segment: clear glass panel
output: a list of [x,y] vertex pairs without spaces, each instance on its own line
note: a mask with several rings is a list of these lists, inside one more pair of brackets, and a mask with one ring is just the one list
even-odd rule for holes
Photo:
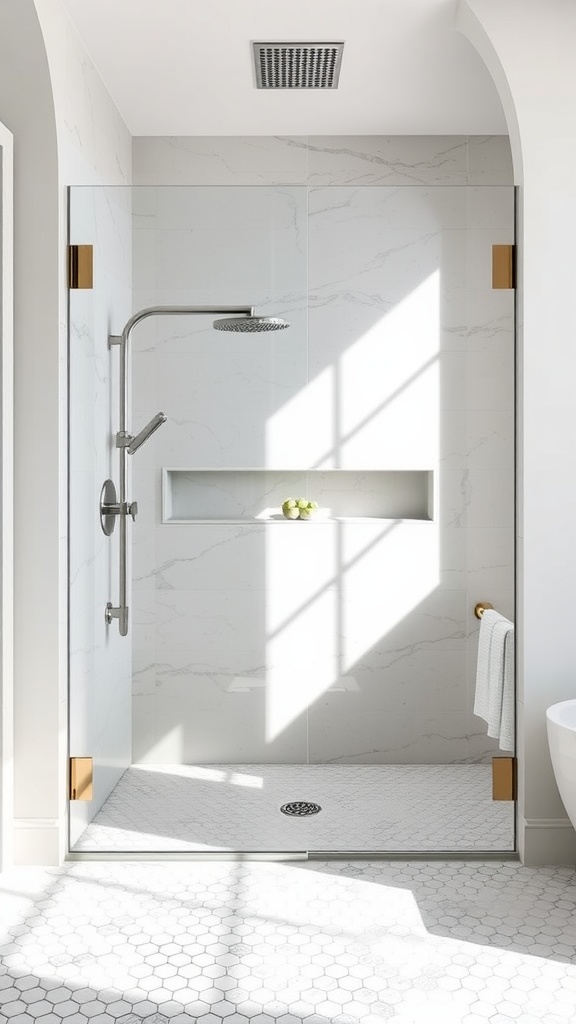
[[117,429],[118,401],[118,361],[108,349],[108,334],[121,326],[132,313],[132,278],[131,255],[132,220],[130,191],[125,188],[71,189],[69,234],[71,244],[94,245],[95,288],[70,291],[69,382],[69,556],[70,598],[69,602],[70,756],[94,758],[94,799],[90,802],[70,802],[70,841],[72,847],[131,763],[131,695],[132,645],[107,626],[104,617],[106,602],[117,599],[118,573],[118,531],[108,539],[102,531],[99,517],[100,494],[105,479],[118,477],[117,455],[113,445],[112,431]]
[[[95,292],[71,295],[71,453],[83,442],[86,454],[71,459],[71,753],[96,754],[97,800],[73,812],[76,849],[314,851],[513,849],[513,804],[491,802],[491,757],[500,751],[473,710],[478,631],[473,605],[483,599],[513,618],[513,293],[491,288],[491,245],[514,240],[512,188],[133,188],[131,225],[121,189],[73,189],[72,241],[97,241]],[[139,502],[132,534],[131,636],[119,639],[117,625],[104,626],[104,604],[117,599],[117,540],[104,538],[91,508],[105,476],[117,477],[118,349],[107,350],[107,333],[119,333],[133,311],[154,305],[255,306],[260,314],[286,317],[290,330],[260,334],[215,333],[209,317],[152,317],[137,325],[131,339],[129,430],[135,434],[160,409],[168,420],[130,459],[132,497]],[[285,519],[281,502],[289,498],[319,503],[308,521]],[[283,815],[281,806],[288,803],[321,805],[314,815]],[[133,657],[130,754],[126,667]]]
[[487,736],[487,724],[473,713],[479,621],[473,616],[476,601],[490,601],[502,615],[514,619],[514,347],[513,292],[491,289],[491,244],[514,241],[514,201],[512,188],[317,188],[310,191],[310,388],[321,394],[330,446],[317,454],[318,463],[346,469],[426,469],[433,477],[430,522],[417,521],[409,512],[376,522],[335,524],[324,532],[326,571],[314,602],[286,601],[285,617],[305,632],[307,618],[316,622],[317,688],[309,705],[309,759],[318,768],[311,798],[330,804],[335,800],[348,807],[336,842],[344,850],[513,849],[513,804],[492,801],[491,757],[508,752]]

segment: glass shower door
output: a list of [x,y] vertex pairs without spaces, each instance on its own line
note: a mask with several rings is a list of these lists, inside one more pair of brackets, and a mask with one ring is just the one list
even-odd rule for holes
[[[261,826],[263,801],[270,802],[273,782],[265,772],[308,761],[306,709],[278,737],[271,734],[267,717],[266,609],[270,599],[265,547],[267,531],[287,528],[279,506],[293,488],[298,495],[304,485],[301,462],[292,445],[297,429],[308,435],[310,426],[291,422],[282,445],[269,445],[269,425],[307,383],[307,192],[305,188],[144,188],[131,191],[132,296],[129,310],[120,317],[110,315],[102,338],[119,333],[130,314],[151,306],[254,306],[259,314],[287,318],[290,330],[253,334],[214,332],[211,317],[155,317],[138,324],[131,337],[130,428],[134,433],[160,408],[168,421],[131,459],[131,498],[138,501],[138,517],[130,530],[132,557],[129,636],[118,640],[116,621],[106,627],[107,642],[132,657],[131,748],[117,783],[97,805],[92,823],[73,833],[74,850],[197,851],[253,848],[257,828],[259,849],[275,849],[285,841]],[[74,667],[71,674],[72,733],[76,749],[91,714]],[[102,434],[111,454],[107,472],[115,481],[118,471],[114,441],[117,424],[117,394]],[[116,605],[117,550],[113,538],[102,538],[112,604]],[[100,190],[82,190],[75,203],[100,202]],[[105,354],[109,378],[115,376],[118,351]],[[98,292],[97,301],[106,305],[108,295]],[[95,608],[92,594],[82,602]]]
[[151,188],[134,190],[134,285],[139,306],[170,303],[252,303],[259,314],[284,317],[290,329],[250,335],[214,332],[210,320],[150,322],[133,341],[133,410],[138,421],[145,421],[152,409],[162,408],[169,420],[134,464],[134,485],[146,511],[140,532],[134,531],[134,740],[132,773],[136,789],[153,788],[159,800],[148,803],[156,845],[178,850],[278,849],[278,836],[267,826],[276,774],[286,765],[307,763],[307,725],[305,708],[279,736],[271,735],[268,718],[267,608],[271,599],[265,542],[269,532],[287,532],[279,509],[303,468],[293,443],[299,425],[292,420],[281,445],[270,446],[270,427],[307,384],[307,192],[303,187],[225,188]]
[[[347,509],[343,487],[334,494],[334,510],[341,513],[321,538],[326,568],[317,602],[292,606],[292,617],[301,627],[316,614],[315,647],[325,667],[309,706],[309,758],[316,784],[309,794],[339,819],[338,831],[326,829],[322,849],[353,850],[510,850],[514,848],[513,803],[492,802],[491,757],[513,754],[487,735],[487,724],[473,713],[479,620],[473,615],[476,602],[488,601],[507,618],[514,619],[514,347],[513,291],[493,290],[491,276],[492,244],[514,242],[514,196],[512,188],[366,188],[313,188],[310,193],[310,380],[325,382],[324,415],[329,422],[330,453],[322,458],[354,486],[355,503]],[[361,492],[353,482],[360,467],[367,472]]]
[[112,792],[131,761],[131,644],[105,623],[105,606],[116,592],[118,572],[118,530],[110,537],[104,536],[100,521],[101,490],[106,479],[117,478],[117,458],[113,434],[118,408],[118,366],[108,347],[108,335],[118,325],[122,325],[132,312],[131,265],[132,217],[130,191],[124,188],[72,188],[69,199],[69,243],[93,246],[94,288],[69,291],[69,735],[69,751],[72,758],[91,758],[93,763],[93,799],[69,802],[70,845],[71,849]]
[[[491,800],[491,759],[502,752],[473,708],[479,622],[473,606],[484,600],[513,620],[513,450],[514,351],[513,292],[491,289],[491,246],[513,241],[513,189],[497,187],[275,187],[72,189],[71,241],[95,241],[94,291],[71,293],[70,382],[71,754],[95,757],[95,801],[71,807],[71,842],[76,851],[311,853],[513,849],[513,805]],[[104,479],[118,480],[118,351],[107,346],[135,311],[151,306],[253,305],[263,315],[285,317],[291,329],[254,335],[215,332],[210,318],[156,317],[138,323],[131,338],[129,429],[135,434],[161,408],[167,421],[130,460],[130,495],[140,509],[129,531],[131,555],[130,635],[119,637],[117,623],[105,624],[105,604],[117,605],[118,537],[104,537],[97,512]],[[287,499],[319,506],[286,519],[281,507]]]

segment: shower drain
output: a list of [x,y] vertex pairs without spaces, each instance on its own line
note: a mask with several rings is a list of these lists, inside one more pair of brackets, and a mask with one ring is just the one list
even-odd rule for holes
[[289,816],[305,816],[319,813],[322,809],[321,806],[315,803],[300,801],[295,801],[284,804],[280,807],[281,812]]

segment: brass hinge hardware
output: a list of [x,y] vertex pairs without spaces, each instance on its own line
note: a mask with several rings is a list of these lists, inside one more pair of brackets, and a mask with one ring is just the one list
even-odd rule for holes
[[70,245],[68,249],[68,283],[70,289],[93,289],[93,245]]
[[91,801],[93,798],[93,761],[92,757],[71,757],[69,765],[69,799],[77,801]]
[[492,245],[492,285],[493,289],[514,289],[516,286],[516,271],[515,246],[511,244],[505,245]]
[[493,786],[492,799],[495,801],[514,801],[517,797],[517,763],[515,757],[494,757],[492,760],[492,778]]

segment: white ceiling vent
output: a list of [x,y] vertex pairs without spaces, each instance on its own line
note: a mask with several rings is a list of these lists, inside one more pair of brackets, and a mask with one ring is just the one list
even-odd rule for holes
[[263,89],[337,89],[344,43],[253,42],[253,48],[257,87]]

